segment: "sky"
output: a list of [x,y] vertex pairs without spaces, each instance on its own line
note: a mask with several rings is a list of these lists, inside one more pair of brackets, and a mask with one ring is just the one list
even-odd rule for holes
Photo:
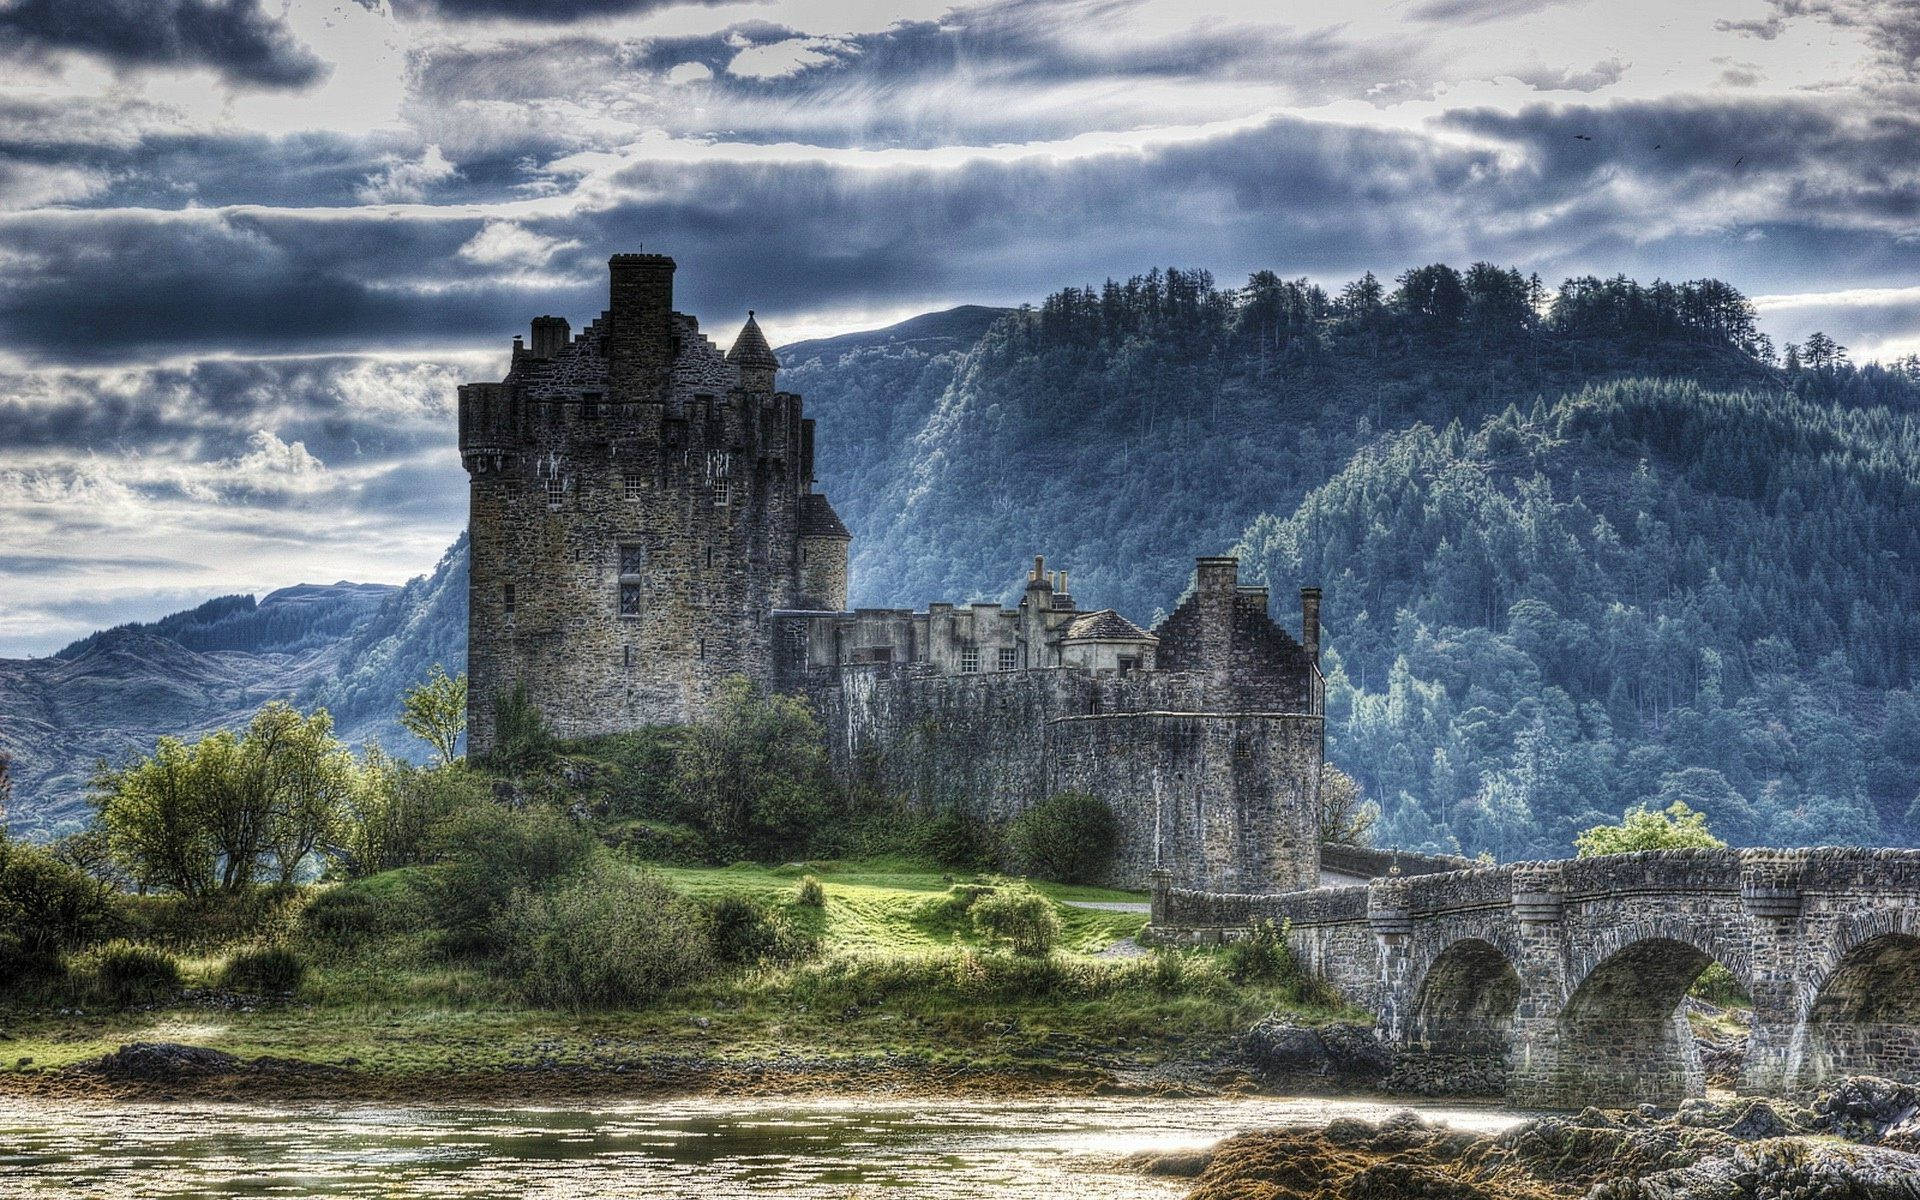
[[1014,304],[1159,265],[1205,267],[1226,283],[1263,268],[1328,284],[1431,262],[1490,260],[1557,279],[1584,273],[1727,279],[1757,300],[1763,328],[1783,343],[1823,329],[1863,361],[1920,351],[1920,4],[1910,0],[1035,0],[955,6],[935,0],[680,3],[642,0],[0,0],[0,656],[44,654],[101,625],[150,618],[222,594],[341,579],[398,582],[429,568],[465,523],[465,482],[454,448],[454,385],[502,375],[510,338],[541,312],[583,323],[604,307],[607,255],[644,248],[677,257],[677,303],[725,346],[751,305],[775,343],[878,325],[958,303]]

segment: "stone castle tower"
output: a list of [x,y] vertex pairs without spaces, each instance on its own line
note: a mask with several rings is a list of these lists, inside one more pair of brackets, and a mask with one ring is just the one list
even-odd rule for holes
[[658,254],[614,255],[609,309],[576,336],[562,317],[535,317],[529,346],[516,337],[506,379],[459,388],[460,449],[470,477],[469,752],[483,756],[496,746],[495,701],[520,689],[556,733],[581,737],[695,719],[707,712],[730,677],[805,697],[820,718],[836,777],[845,788],[872,787],[922,810],[953,810],[999,825],[1057,791],[1087,791],[1110,804],[1122,831],[1108,882],[1140,888],[1161,871],[1179,885],[1239,893],[1313,886],[1320,874],[1316,803],[1323,742],[1323,682],[1318,669],[1319,592],[1304,589],[1298,641],[1271,619],[1267,588],[1240,582],[1234,558],[1201,557],[1184,601],[1151,632],[1109,609],[1080,610],[1066,579],[1036,556],[1020,602],[931,603],[924,609],[847,609],[849,532],[813,485],[814,429],[799,396],[774,390],[779,363],[752,316],[724,357],[672,303],[673,260]]
[[459,446],[470,480],[469,750],[484,755],[494,745],[494,698],[520,688],[561,736],[586,736],[696,718],[730,675],[770,685],[774,663],[770,613],[776,609],[840,609],[846,601],[848,534],[824,496],[813,492],[813,422],[803,417],[800,396],[775,391],[776,358],[752,316],[726,356],[700,333],[695,318],[673,311],[673,259],[659,254],[618,254],[610,260],[610,307],[578,335],[558,316],[535,317],[529,346],[516,337],[506,379],[459,388]]

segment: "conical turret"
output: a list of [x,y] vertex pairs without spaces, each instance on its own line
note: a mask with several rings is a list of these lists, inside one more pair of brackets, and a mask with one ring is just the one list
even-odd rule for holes
[[726,357],[728,362],[740,369],[742,387],[750,391],[772,391],[774,375],[780,364],[755,319],[753,311],[749,310],[748,318]]

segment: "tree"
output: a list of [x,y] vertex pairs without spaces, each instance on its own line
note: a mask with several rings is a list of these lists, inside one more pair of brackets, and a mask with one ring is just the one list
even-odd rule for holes
[[304,718],[288,709],[291,716],[275,714],[282,728],[274,743],[275,755],[267,764],[264,783],[272,797],[264,841],[277,866],[280,884],[291,883],[302,862],[330,837],[357,785],[357,766],[349,749],[332,735],[332,716],[323,708]]
[[426,681],[405,694],[400,722],[403,727],[433,747],[440,757],[442,765],[451,765],[455,760],[455,753],[460,737],[465,731],[468,687],[466,675],[450,677],[441,664],[435,663]]
[[0,840],[0,929],[27,955],[44,955],[82,945],[104,927],[113,913],[109,886],[67,864],[42,847]]
[[1619,825],[1596,825],[1580,834],[1575,840],[1578,855],[1582,858],[1649,850],[1724,848],[1725,843],[1710,832],[1705,814],[1693,810],[1684,801],[1676,800],[1663,811],[1639,806],[1626,810]]
[[692,723],[676,757],[676,775],[686,800],[720,839],[754,853],[782,853],[801,848],[826,809],[826,762],[820,729],[805,701],[785,695],[760,696],[749,681],[737,675],[724,682],[721,697],[710,714]]
[[1380,815],[1379,806],[1364,799],[1361,787],[1354,779],[1332,763],[1323,762],[1320,776],[1318,814],[1320,840],[1324,843],[1363,846],[1371,844],[1371,832]]
[[204,797],[194,750],[178,738],[162,737],[151,756],[124,770],[101,769],[94,779],[94,801],[100,826],[105,830],[110,851],[141,888],[164,887],[189,895],[203,895],[215,887],[217,852],[204,811]]
[[1080,884],[1097,882],[1109,869],[1120,835],[1119,821],[1106,801],[1084,793],[1062,792],[1045,799],[1013,820],[1007,830],[1008,846],[1021,868],[1039,876],[1060,882]]

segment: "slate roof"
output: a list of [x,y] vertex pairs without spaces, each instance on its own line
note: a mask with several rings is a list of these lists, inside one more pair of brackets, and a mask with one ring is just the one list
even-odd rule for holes
[[798,519],[799,535],[803,537],[836,537],[851,540],[851,534],[832,507],[827,497],[819,493],[807,493],[802,498]]
[[726,357],[727,361],[738,366],[753,367],[778,368],[779,363],[750,310],[748,319]]
[[1066,625],[1064,637],[1068,640],[1119,640],[1157,642],[1157,637],[1134,624],[1111,609],[1104,609],[1077,616]]

